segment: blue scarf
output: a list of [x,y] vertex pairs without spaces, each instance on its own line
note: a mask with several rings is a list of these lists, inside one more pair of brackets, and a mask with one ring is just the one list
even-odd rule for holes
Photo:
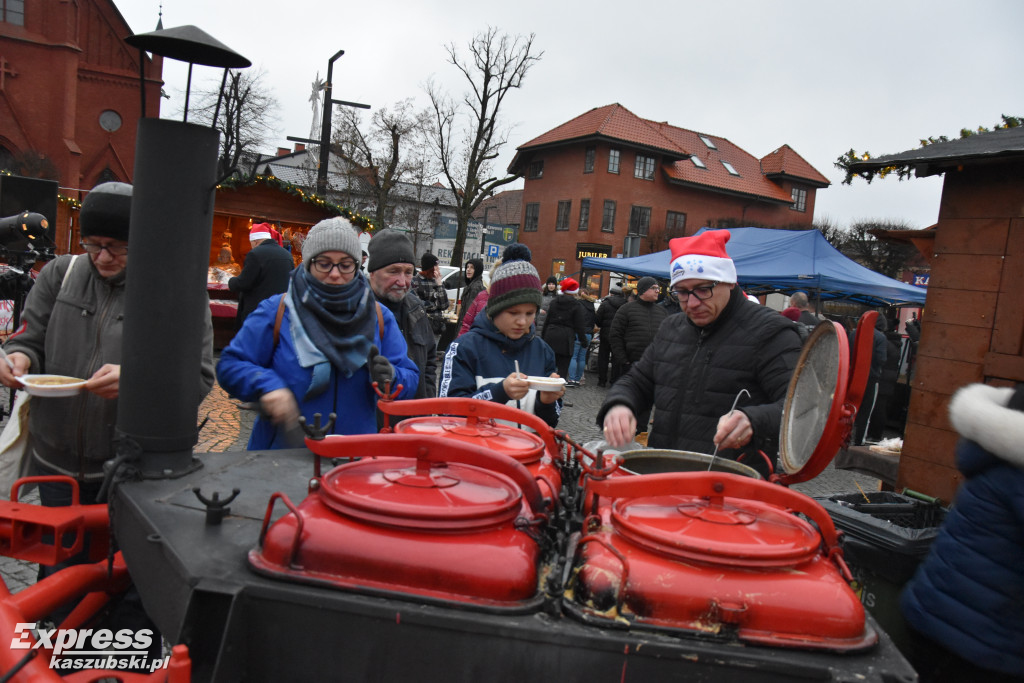
[[375,301],[365,276],[358,270],[351,282],[341,285],[330,285],[318,281],[303,266],[292,271],[289,288],[285,296],[297,358],[301,367],[313,367],[313,378],[304,400],[326,391],[332,365],[347,379],[367,363],[377,321]]

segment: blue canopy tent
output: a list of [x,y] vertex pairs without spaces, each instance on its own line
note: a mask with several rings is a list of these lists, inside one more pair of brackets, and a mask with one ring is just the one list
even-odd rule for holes
[[[872,306],[889,305],[924,305],[926,290],[884,276],[856,263],[839,252],[816,230],[795,231],[747,227],[730,229],[731,237],[725,248],[736,265],[739,283],[747,293],[755,295],[777,292],[788,294],[798,291],[812,293],[823,299],[845,299]],[[629,258],[583,258],[582,265],[583,270],[601,270],[637,276],[651,276],[667,280],[669,276],[670,251],[665,251]]]

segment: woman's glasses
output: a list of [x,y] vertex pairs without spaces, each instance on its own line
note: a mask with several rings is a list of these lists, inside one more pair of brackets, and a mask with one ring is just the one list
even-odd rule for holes
[[317,258],[312,261],[312,267],[318,272],[322,274],[329,274],[333,269],[337,268],[340,274],[349,274],[354,272],[356,268],[355,260],[347,260],[337,263],[332,262],[329,258]]

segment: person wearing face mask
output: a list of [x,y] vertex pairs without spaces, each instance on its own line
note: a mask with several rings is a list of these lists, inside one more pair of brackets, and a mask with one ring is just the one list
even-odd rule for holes
[[436,396],[436,346],[430,320],[423,302],[410,290],[415,274],[413,245],[405,234],[393,229],[385,229],[374,235],[369,244],[367,268],[371,287],[377,300],[393,314],[407,345],[408,358],[418,367],[421,379],[414,398],[430,398]]
[[462,396],[511,405],[536,415],[556,427],[560,412],[564,386],[552,391],[539,391],[529,387],[528,376],[557,377],[554,353],[548,344],[534,333],[534,322],[541,303],[541,285],[536,269],[526,260],[509,260],[502,263],[493,273],[484,315],[478,315],[468,333],[456,338],[446,351],[439,391],[441,397]]
[[259,401],[260,412],[247,446],[251,450],[292,447],[302,443],[295,430],[300,414],[312,425],[315,413],[337,415],[333,434],[363,434],[376,432],[376,394],[372,385],[402,387],[398,399],[414,397],[419,383],[419,372],[407,354],[407,346],[392,312],[376,302],[367,277],[360,272],[361,250],[356,232],[349,221],[337,216],[314,225],[302,246],[303,263],[293,271],[287,292],[264,300],[223,352],[217,367],[218,382],[232,396],[244,402]]

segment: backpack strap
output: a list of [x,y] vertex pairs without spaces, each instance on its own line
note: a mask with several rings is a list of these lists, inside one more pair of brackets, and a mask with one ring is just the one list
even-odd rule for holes
[[71,259],[68,267],[63,277],[61,284],[60,290],[63,290],[68,281],[78,259],[80,255],[73,255]]
[[[276,349],[279,343],[280,331],[283,316],[285,309],[285,295],[281,296],[275,319],[273,330],[273,348]],[[381,340],[383,340],[384,330],[383,316],[381,306],[379,302],[375,301],[376,310],[378,322],[378,330]]]
[[280,333],[280,329],[286,305],[285,300],[287,294],[283,294],[280,299],[278,308],[276,314],[273,330],[273,349],[277,348],[279,341]]

